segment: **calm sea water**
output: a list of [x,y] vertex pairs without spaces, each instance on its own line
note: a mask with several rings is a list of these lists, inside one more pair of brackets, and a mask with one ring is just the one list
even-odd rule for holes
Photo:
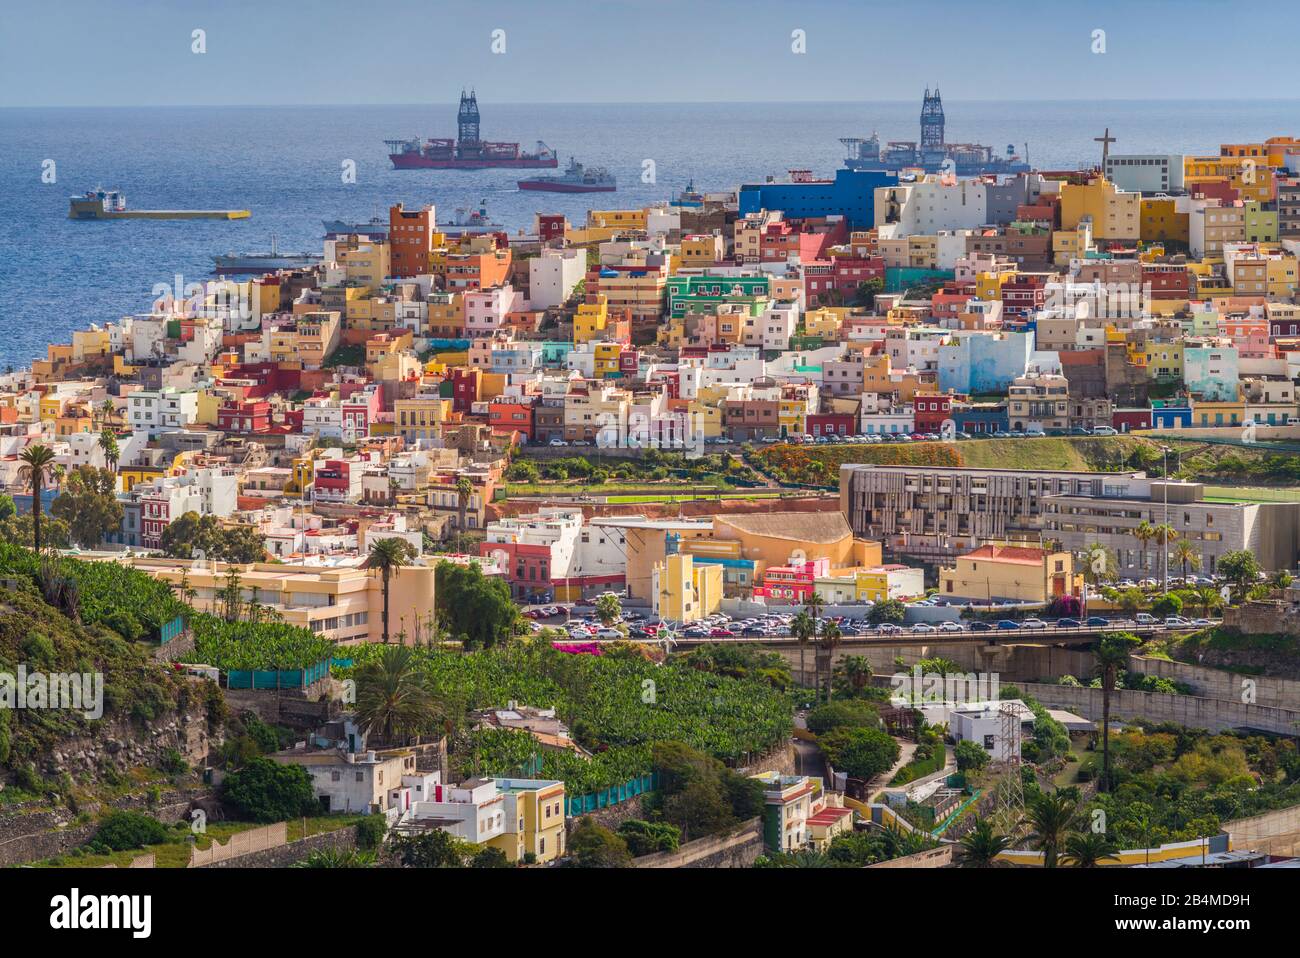
[[[919,101],[903,103],[551,105],[481,104],[483,138],[533,144],[539,137],[567,158],[608,167],[620,181],[617,194],[573,195],[522,193],[515,186],[519,171],[392,170],[382,140],[455,134],[455,102],[425,106],[36,109],[0,109],[0,175],[5,186],[0,204],[0,367],[25,364],[75,329],[147,308],[154,284],[208,278],[214,254],[267,250],[275,233],[281,251],[320,251],[323,219],[384,217],[390,203],[437,204],[440,220],[485,200],[491,217],[513,231],[531,226],[534,212],[562,212],[578,223],[590,206],[627,207],[670,198],[692,178],[700,189],[723,189],[798,167],[830,176],[844,157],[838,138],[879,132],[882,140],[918,138]],[[1199,102],[950,102],[946,103],[948,141],[986,142],[1001,151],[1012,142],[1041,168],[1060,168],[1098,159],[1097,137],[1109,125],[1117,152],[1217,152],[1218,144],[1300,132],[1300,101]],[[249,220],[76,222],[66,219],[68,196],[98,186],[121,188],[133,208],[248,208]],[[41,182],[42,161],[56,161],[57,183]],[[341,163],[356,161],[357,181],[342,183]],[[656,183],[642,183],[643,160],[655,162]]]

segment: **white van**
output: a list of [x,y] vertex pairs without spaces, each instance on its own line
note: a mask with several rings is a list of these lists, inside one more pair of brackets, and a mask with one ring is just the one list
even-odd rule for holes
[[1146,613],[1138,613],[1135,618],[1136,623],[1139,625],[1156,625],[1159,621],[1153,615]]

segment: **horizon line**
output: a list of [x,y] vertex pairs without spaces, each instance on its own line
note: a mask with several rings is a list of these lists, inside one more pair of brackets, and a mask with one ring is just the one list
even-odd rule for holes
[[[0,104],[0,110],[87,109],[170,109],[193,108],[322,108],[355,107],[434,106],[447,101],[421,100],[417,101],[369,101],[321,103],[301,102],[251,103],[245,102],[213,103],[118,103],[104,104],[86,103]],[[721,106],[736,105],[843,105],[910,104],[916,99],[819,99],[788,98],[782,99],[694,100],[557,100],[535,101],[511,100],[492,101],[496,106],[622,106],[699,105]],[[1102,99],[1092,98],[948,98],[951,103],[1066,104],[1145,103],[1289,103],[1300,102],[1300,96],[1288,97],[1115,97]]]

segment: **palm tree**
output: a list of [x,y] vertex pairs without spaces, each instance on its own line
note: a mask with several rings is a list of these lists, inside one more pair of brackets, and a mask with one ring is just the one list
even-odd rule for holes
[[1104,833],[1089,830],[1070,835],[1066,840],[1061,861],[1065,864],[1081,868],[1090,868],[1099,866],[1103,861],[1118,860],[1119,846]]
[[418,735],[431,726],[440,706],[426,683],[425,674],[418,666],[413,649],[405,646],[392,646],[381,653],[379,657],[363,664],[356,672],[356,715],[359,726],[368,735],[373,734],[385,743],[395,744],[399,738]]
[[1026,811],[1026,822],[1030,829],[1028,837],[1030,846],[1044,853],[1044,867],[1053,868],[1057,865],[1058,854],[1074,827],[1078,810],[1077,801],[1060,792],[1050,793],[1038,793],[1028,804]]
[[473,485],[468,478],[461,476],[456,481],[455,486],[458,502],[458,551],[463,550],[463,534],[466,524],[466,512],[474,491]]
[[1111,695],[1115,688],[1119,670],[1127,666],[1130,653],[1140,642],[1137,637],[1125,632],[1103,633],[1094,649],[1097,676],[1101,679],[1103,712],[1102,720],[1103,774],[1098,788],[1102,791],[1108,791],[1110,786],[1109,720]]
[[[820,613],[824,606],[824,599],[814,590],[808,594],[804,606],[804,611],[811,620],[812,626],[810,640],[816,647],[821,627],[819,621]],[[820,683],[820,669],[818,665],[815,669],[815,684]]]
[[806,682],[805,653],[807,645],[812,638],[815,630],[814,622],[807,612],[802,610],[794,616],[790,626],[791,632],[798,642],[800,657],[800,682]]
[[103,422],[106,426],[111,424],[116,412],[115,406],[111,398],[105,398],[99,407]]
[[120,449],[115,435],[111,430],[105,429],[100,433],[98,443],[99,447],[103,452],[110,471],[116,474],[120,453]]
[[41,547],[42,491],[46,480],[54,477],[55,455],[51,447],[36,443],[25,448],[20,455],[21,465],[19,473],[20,479],[28,485],[32,495],[33,527],[33,549],[39,554]]
[[392,576],[397,573],[404,562],[411,558],[411,547],[405,540],[396,538],[385,538],[372,543],[364,567],[379,570],[382,580],[383,602],[382,618],[383,642],[387,644],[390,640],[389,621],[390,580]]
[[1142,566],[1144,570],[1147,568],[1147,547],[1155,536],[1155,527],[1151,525],[1148,521],[1144,519],[1139,524],[1133,531],[1133,536],[1142,544]]
[[840,663],[839,670],[855,695],[859,693],[869,682],[873,674],[873,670],[867,658],[861,655],[846,656]]
[[1202,608],[1203,615],[1208,618],[1210,616],[1213,609],[1218,607],[1222,602],[1222,598],[1218,591],[1211,586],[1202,586],[1195,590],[1196,597]]
[[977,868],[992,867],[997,864],[997,856],[1011,847],[1014,840],[1012,836],[999,834],[989,819],[981,818],[976,820],[972,829],[959,839],[958,866],[964,868]]
[[1174,548],[1174,559],[1179,562],[1181,567],[1181,573],[1184,583],[1186,583],[1188,569],[1197,570],[1201,565],[1201,557],[1199,552],[1189,539],[1181,538],[1177,542]]
[[826,651],[826,698],[829,703],[832,697],[832,678],[833,670],[832,666],[834,650],[843,637],[840,627],[834,622],[828,622],[824,629],[821,640],[821,645]]

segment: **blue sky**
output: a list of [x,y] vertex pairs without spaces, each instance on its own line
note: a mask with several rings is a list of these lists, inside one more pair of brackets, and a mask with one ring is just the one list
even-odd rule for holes
[[[937,82],[949,100],[1295,98],[1294,45],[1300,29],[1298,0],[1143,0],[928,2],[847,0],[228,0],[4,0],[0,4],[0,106],[381,103],[442,102],[465,84],[493,102],[614,102],[829,100],[913,100],[919,86]],[[192,30],[206,31],[207,53],[192,53]],[[792,53],[792,30],[806,32],[806,54]],[[505,30],[505,53],[492,53],[492,31]],[[1092,53],[1094,30],[1105,30],[1105,54]]]

